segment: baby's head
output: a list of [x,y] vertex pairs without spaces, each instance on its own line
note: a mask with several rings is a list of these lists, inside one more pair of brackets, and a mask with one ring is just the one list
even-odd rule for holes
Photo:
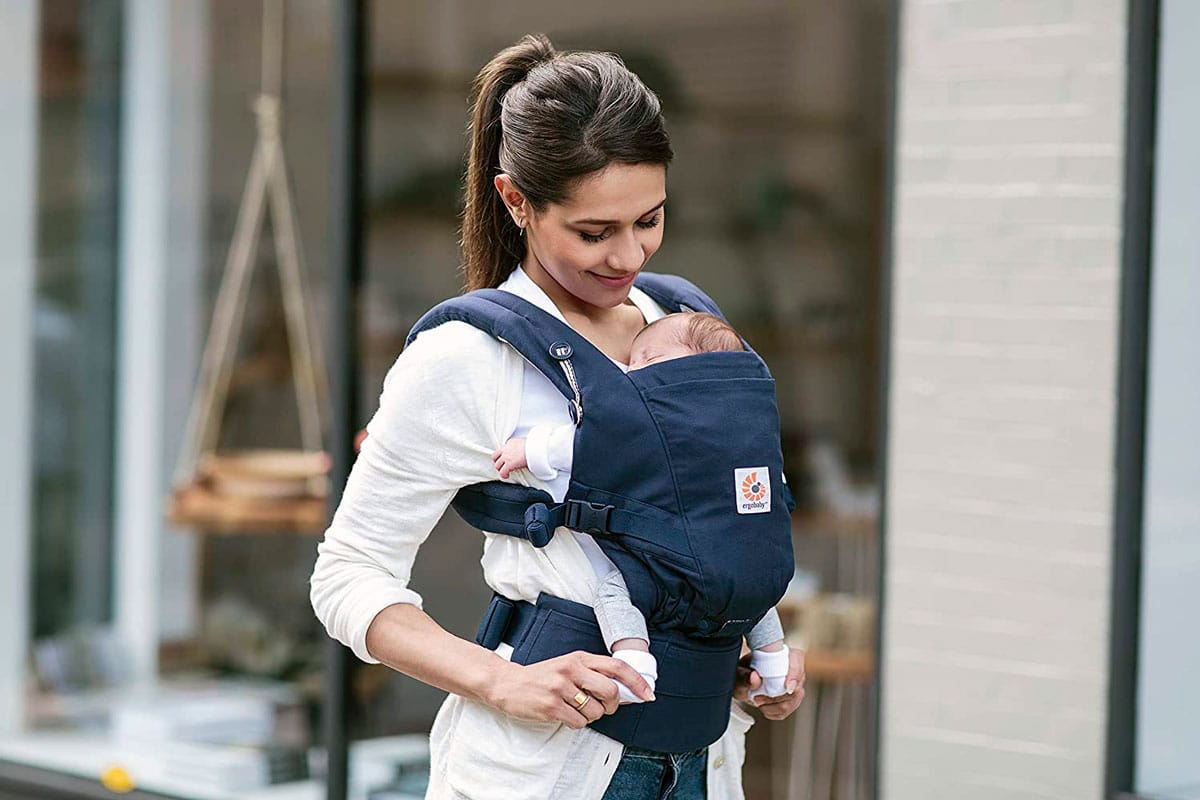
[[699,353],[726,351],[742,351],[746,349],[739,335],[728,323],[716,316],[705,312],[684,312],[670,314],[645,326],[634,338],[631,348],[629,370],[639,369],[650,364]]

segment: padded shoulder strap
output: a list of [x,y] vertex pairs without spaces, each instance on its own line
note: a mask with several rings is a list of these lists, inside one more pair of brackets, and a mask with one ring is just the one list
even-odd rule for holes
[[635,279],[636,286],[665,308],[673,312],[686,310],[707,312],[726,319],[715,302],[691,282],[681,276],[644,272]]
[[550,356],[551,345],[565,341],[572,342],[579,338],[577,334],[559,320],[531,303],[509,292],[496,289],[480,289],[442,302],[425,313],[412,328],[406,339],[406,347],[422,332],[449,321],[463,321],[510,345],[553,383],[567,399],[574,398],[574,392],[557,360]]

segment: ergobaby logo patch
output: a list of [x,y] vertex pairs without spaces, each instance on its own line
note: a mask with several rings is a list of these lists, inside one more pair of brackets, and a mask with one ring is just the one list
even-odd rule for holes
[[771,509],[770,480],[768,467],[735,468],[735,486],[736,510],[740,514],[768,513]]

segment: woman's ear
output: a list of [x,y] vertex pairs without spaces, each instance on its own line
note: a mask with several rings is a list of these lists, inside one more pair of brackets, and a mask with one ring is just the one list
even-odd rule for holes
[[500,173],[494,179],[494,185],[501,198],[517,226],[523,229],[527,223],[528,210],[529,206],[524,195],[515,185],[510,176],[505,173]]

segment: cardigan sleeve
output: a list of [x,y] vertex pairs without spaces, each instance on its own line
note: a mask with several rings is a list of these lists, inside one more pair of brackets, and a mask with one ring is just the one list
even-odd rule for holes
[[421,596],[408,585],[416,553],[462,486],[498,477],[490,456],[504,427],[510,424],[519,404],[519,381],[514,396],[511,366],[504,344],[464,322],[448,322],[420,334],[398,357],[385,379],[378,409],[367,426],[368,434],[346,483],[344,493],[321,543],[310,583],[310,598],[314,611],[331,636],[346,645],[364,662],[378,663],[366,650],[366,633],[375,616],[387,606],[403,602],[421,607]]

